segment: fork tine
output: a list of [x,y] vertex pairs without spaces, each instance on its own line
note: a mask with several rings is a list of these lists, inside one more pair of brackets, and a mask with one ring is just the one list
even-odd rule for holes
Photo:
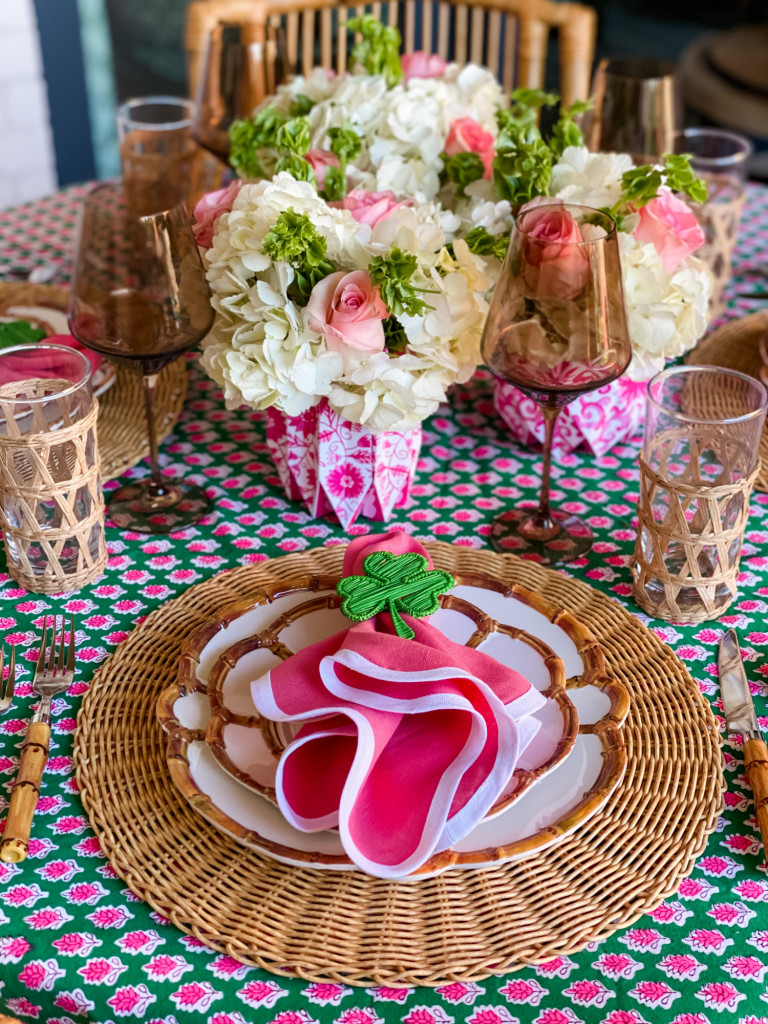
[[4,692],[4,678],[3,674],[4,670],[5,645],[3,644],[0,648],[0,698],[3,698]]
[[66,629],[66,620],[64,615],[61,616],[61,627],[58,656],[57,673],[59,675],[63,674],[64,670],[65,641]]
[[74,673],[75,667],[75,635],[74,614],[71,614],[70,623],[70,639],[67,666],[67,673]]
[[10,702],[14,696],[15,682],[15,645],[11,647],[11,652],[8,679],[4,698]]
[[52,676],[54,674],[55,666],[55,644],[56,640],[57,618],[54,613],[53,617],[51,641],[48,665],[48,674]]
[[36,666],[34,679],[37,680],[44,674],[45,668],[45,660],[47,629],[47,615],[44,615],[42,635],[40,648]]

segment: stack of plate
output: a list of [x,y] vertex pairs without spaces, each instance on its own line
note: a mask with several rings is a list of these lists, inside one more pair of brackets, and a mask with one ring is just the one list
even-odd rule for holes
[[[533,856],[572,833],[602,807],[621,780],[627,763],[621,729],[630,705],[626,689],[607,674],[599,643],[579,621],[521,587],[508,588],[492,578],[462,575],[431,621],[451,640],[477,648],[523,673],[548,700],[537,714],[541,727],[494,807],[472,833],[448,851],[436,854],[411,878],[424,878],[452,868],[480,868]],[[157,715],[169,736],[167,758],[174,784],[199,814],[243,845],[284,863],[321,870],[357,870],[345,853],[336,830],[305,834],[289,825],[276,805],[274,783],[279,748],[292,738],[291,731],[259,720],[250,696],[250,683],[293,653],[347,627],[332,577],[305,577],[257,593],[224,609],[220,616],[196,630],[184,646],[176,682],[160,695]]]

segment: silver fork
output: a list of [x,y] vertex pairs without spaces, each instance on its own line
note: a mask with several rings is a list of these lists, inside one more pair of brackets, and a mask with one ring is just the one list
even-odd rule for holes
[[0,650],[0,715],[9,710],[12,705],[15,685],[15,646],[11,646],[11,652],[8,676],[6,682],[3,678],[5,655],[5,644]]
[[33,681],[33,688],[40,698],[38,708],[29,724],[22,748],[18,774],[12,791],[7,821],[0,848],[0,860],[15,863],[23,861],[27,856],[32,820],[39,797],[43,774],[49,753],[51,707],[52,698],[70,686],[73,680],[75,665],[75,647],[74,616],[70,617],[70,637],[68,649],[65,640],[65,617],[61,615],[61,622],[58,655],[56,649],[57,618],[54,614],[49,657],[46,667],[47,634],[48,630],[47,615],[44,619],[42,638]]

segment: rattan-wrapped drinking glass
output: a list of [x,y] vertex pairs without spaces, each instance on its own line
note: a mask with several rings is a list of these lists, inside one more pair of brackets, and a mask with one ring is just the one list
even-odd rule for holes
[[688,128],[681,132],[676,139],[676,151],[690,155],[692,169],[707,183],[708,195],[704,203],[693,207],[704,232],[705,243],[695,254],[706,263],[713,276],[713,287],[709,308],[710,321],[719,318],[725,307],[725,289],[731,277],[732,256],[738,237],[742,211],[745,201],[744,182],[746,178],[747,164],[753,149],[751,142],[741,135],[720,129],[702,128]]
[[96,431],[98,404],[91,394],[91,363],[80,351],[54,344],[17,346],[0,353],[0,520],[10,576],[28,591],[53,594],[77,589],[101,576],[107,559],[104,531],[104,509]]
[[632,566],[635,601],[652,616],[683,623],[693,623],[720,617],[736,596],[738,567],[752,487],[759,468],[759,444],[766,414],[767,390],[756,379],[734,371],[705,366],[686,366],[666,370],[650,381],[646,410],[645,443],[640,459],[640,492],[638,504],[638,533]]

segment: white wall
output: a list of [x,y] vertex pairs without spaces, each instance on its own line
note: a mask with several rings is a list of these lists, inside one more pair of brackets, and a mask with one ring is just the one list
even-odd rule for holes
[[50,119],[33,0],[0,0],[0,209],[31,200],[55,191],[57,183]]

